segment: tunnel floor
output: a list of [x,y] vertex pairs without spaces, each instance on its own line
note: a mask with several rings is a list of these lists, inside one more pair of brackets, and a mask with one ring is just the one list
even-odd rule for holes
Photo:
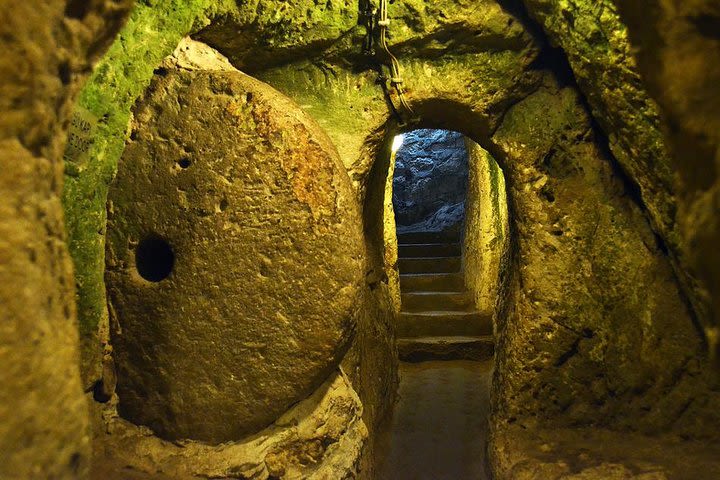
[[377,480],[400,480],[489,479],[485,471],[485,457],[487,434],[487,418],[490,406],[489,395],[492,360],[481,361],[453,360],[400,364],[400,376],[399,397],[394,412],[378,442],[376,451],[383,454],[378,458],[377,471]]

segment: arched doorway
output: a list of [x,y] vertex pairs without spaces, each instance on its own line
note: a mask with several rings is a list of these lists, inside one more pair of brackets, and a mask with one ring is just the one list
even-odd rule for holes
[[396,328],[400,369],[399,396],[394,413],[379,441],[378,478],[486,478],[485,456],[494,344],[493,317],[499,281],[499,265],[506,254],[509,227],[503,174],[491,155],[461,133],[447,130],[417,129],[395,136],[392,143],[385,193],[385,239],[396,239],[397,243],[385,242],[386,258],[398,258],[392,275],[398,273],[400,300]]

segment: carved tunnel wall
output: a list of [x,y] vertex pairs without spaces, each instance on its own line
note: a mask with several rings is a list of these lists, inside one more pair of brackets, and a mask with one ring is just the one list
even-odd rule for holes
[[[596,127],[577,88],[567,81],[567,73],[545,64],[546,48],[524,29],[524,20],[488,2],[485,17],[471,17],[457,4],[449,11],[468,25],[495,32],[492,42],[482,35],[469,39],[450,61],[441,61],[428,49],[412,45],[428,33],[413,29],[397,40],[415,109],[428,127],[459,130],[489,150],[506,173],[512,236],[511,266],[499,311],[506,313],[498,321],[499,344],[495,382],[495,425],[499,436],[505,426],[526,423],[592,424],[654,432],[678,429],[698,435],[711,435],[691,423],[698,412],[682,411],[689,398],[705,398],[695,406],[710,416],[713,395],[707,381],[687,358],[702,358],[702,343],[676,285],[673,272],[644,215],[635,190],[604,145],[604,134]],[[385,147],[383,141],[397,129],[387,119],[384,103],[370,73],[357,74],[336,66],[329,77],[315,61],[301,60],[262,67],[243,56],[235,57],[236,47],[226,43],[227,21],[207,27],[197,36],[210,43],[259,78],[296,100],[331,137],[366,209],[366,231],[371,269],[367,279],[372,291],[388,289],[382,251],[374,247],[367,209],[374,179],[372,164]],[[342,57],[353,48],[341,42],[327,53],[301,43],[306,56],[324,55],[327,62]],[[645,406],[659,402],[678,415],[654,415]],[[650,345],[660,345],[666,355],[655,356]],[[371,381],[359,390],[379,392]],[[399,8],[398,21],[414,15]],[[631,374],[627,365],[642,365]],[[362,356],[353,347],[350,358]],[[651,290],[639,286],[653,283]]]
[[[718,15],[709,1],[671,11],[654,3],[650,20],[639,27],[632,1],[564,2],[525,1],[534,24],[519,2],[438,2],[422,7],[406,1],[392,9],[395,50],[400,57],[413,106],[430,127],[460,130],[490,152],[506,173],[512,245],[509,272],[500,310],[493,424],[494,471],[509,476],[513,430],[541,425],[572,427],[585,425],[652,434],[671,432],[687,438],[717,439],[718,392],[708,364],[703,332],[715,332],[717,268],[702,265],[716,243],[714,213],[715,175],[699,181],[681,155],[683,145],[695,144],[698,164],[712,174],[718,141],[710,129],[717,115],[701,109],[706,121],[698,127],[671,87],[681,73],[654,74],[688,44],[662,23],[682,14],[682,24],[700,46],[717,41],[702,29]],[[13,101],[3,104],[3,148],[13,166],[2,174],[4,198],[9,198],[4,224],[3,300],[9,325],[28,332],[22,339],[42,338],[40,343],[3,350],[10,396],[0,401],[8,458],[1,467],[30,474],[40,468],[69,479],[86,472],[89,451],[84,426],[89,422],[80,393],[101,378],[111,380],[99,356],[109,328],[103,285],[106,194],[124,145],[132,103],[146,90],[155,70],[188,32],[226,53],[234,64],[295,100],[328,133],[353,184],[358,204],[366,204],[382,140],[395,132],[373,72],[348,66],[366,64],[356,53],[364,32],[356,24],[357,7],[353,2],[333,1],[315,11],[302,1],[287,3],[284,12],[293,23],[277,23],[274,7],[206,1],[155,3],[141,1],[80,95],[76,125],[92,120],[88,155],[68,154],[63,196],[69,243],[75,266],[82,351],[82,381],[77,370],[72,285],[58,200],[62,183],[60,160],[75,92],[89,65],[113,38],[129,6],[124,2],[92,2],[85,10],[50,1],[20,6],[3,16],[9,50],[34,53],[16,60],[10,55],[2,63],[5,92]],[[373,250],[366,217],[365,237],[369,260],[363,297],[369,306],[358,320],[358,336],[342,363],[349,384],[359,392],[364,411],[368,427],[381,416],[380,399],[391,397],[395,378],[391,370],[379,383],[368,374],[393,357],[392,311],[381,259]],[[714,73],[692,71],[694,99],[711,99],[715,91],[702,83]],[[17,285],[32,285],[51,303],[18,303]],[[569,70],[556,67],[542,32],[567,56]],[[262,468],[275,474],[282,471],[282,448],[263,460]],[[642,47],[639,68],[616,6],[629,24],[632,41]],[[661,55],[647,54],[655,36],[667,36]],[[638,73],[639,69],[666,116],[662,120]],[[674,167],[683,174],[679,189],[671,178]],[[31,253],[25,252],[29,237],[40,240]],[[664,138],[670,139],[675,157],[665,154]],[[30,91],[23,72],[38,81]],[[71,148],[83,147],[81,135]]]

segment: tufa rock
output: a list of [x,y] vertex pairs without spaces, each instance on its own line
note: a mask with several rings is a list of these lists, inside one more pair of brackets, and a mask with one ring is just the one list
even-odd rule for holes
[[0,479],[50,478],[57,479],[81,479],[86,477],[90,454],[87,406],[83,398],[78,363],[78,340],[72,267],[65,240],[65,227],[60,197],[63,186],[61,153],[66,140],[70,106],[94,59],[103,52],[122,24],[131,2],[106,0],[78,1],[44,0],[16,3],[4,2],[0,14],[0,34],[3,50],[0,60],[0,153],[3,163],[0,175],[0,306]]
[[640,73],[648,91],[661,107],[664,134],[673,157],[678,208],[678,229],[685,262],[690,268],[690,274],[696,279],[695,292],[709,311],[704,325],[707,342],[715,361],[716,372],[720,361],[720,262],[717,246],[720,236],[720,222],[716,211],[720,200],[720,98],[717,91],[720,80],[720,4],[712,0],[701,0],[690,2],[675,0],[664,2],[657,1],[615,0],[615,4],[628,28],[628,34],[634,48]]
[[356,478],[360,459],[369,433],[362,419],[363,408],[359,398],[342,370],[332,373],[326,381],[307,398],[292,407],[270,426],[254,435],[237,442],[230,442],[219,445],[208,445],[194,441],[168,442],[153,435],[146,429],[119,418],[111,406],[102,412],[106,425],[102,435],[97,439],[95,460],[92,473],[94,478],[106,480],[127,480],[132,472],[138,472],[139,478],[238,478],[260,480],[271,478],[296,479],[333,479]]
[[111,332],[118,369],[119,412],[123,417],[147,426],[166,439],[191,438],[212,443],[234,440],[264,427],[320,385],[339,362],[352,338],[363,281],[363,248],[360,216],[352,187],[329,140],[297,106],[270,87],[237,71],[189,71],[168,69],[155,78],[136,111],[134,130],[122,158],[117,178],[110,191],[106,278],[114,327]]

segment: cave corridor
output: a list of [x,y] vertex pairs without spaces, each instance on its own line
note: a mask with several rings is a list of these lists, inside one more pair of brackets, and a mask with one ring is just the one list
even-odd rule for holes
[[435,0],[256,0],[31,0],[4,5],[0,15],[0,153],[0,366],[0,479],[124,480],[247,479],[713,480],[720,478],[720,43],[720,8],[715,0]]
[[[507,210],[502,192],[503,203],[495,211],[489,195],[478,194],[491,187],[489,178],[482,173],[498,168],[490,155],[477,156],[480,148],[460,133],[426,129],[412,131],[396,137],[393,142],[394,167],[391,192],[397,242],[401,303],[396,333],[400,358],[398,397],[392,413],[379,432],[376,458],[378,479],[489,478],[485,469],[492,363],[494,347],[492,316],[493,305],[485,306],[480,298],[487,289],[497,291],[498,271],[490,270],[478,281],[464,271],[483,272],[478,262],[499,265],[504,247],[490,227],[485,243],[477,240],[482,228],[502,221],[498,212]],[[479,255],[462,245],[466,237],[470,247],[493,244]],[[469,180],[473,197],[467,198]]]

